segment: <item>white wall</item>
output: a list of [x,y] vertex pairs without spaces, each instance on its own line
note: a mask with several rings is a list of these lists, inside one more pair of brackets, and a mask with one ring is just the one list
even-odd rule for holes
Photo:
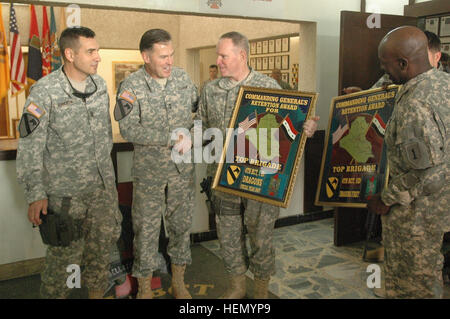
[[41,240],[39,233],[38,228],[33,228],[27,217],[27,206],[23,191],[20,185],[17,183],[15,165],[16,161],[0,161],[0,174],[1,178],[0,189],[0,225],[7,225],[7,227],[1,227],[0,236],[0,265],[23,260],[37,258],[44,256],[45,252],[45,248]]

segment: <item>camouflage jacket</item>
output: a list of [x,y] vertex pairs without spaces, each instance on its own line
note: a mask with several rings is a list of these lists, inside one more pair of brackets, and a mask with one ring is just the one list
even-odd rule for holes
[[[199,106],[199,116],[201,117],[203,129],[212,128],[217,128],[221,130],[225,141],[225,133],[231,119],[238,94],[241,86],[247,86],[267,88],[277,89],[281,88],[277,82],[272,78],[257,72],[251,69],[249,75],[242,81],[238,83],[233,83],[228,77],[223,77],[215,80],[207,84],[202,91]],[[214,174],[217,169],[217,163],[208,166],[207,175],[214,177]]]
[[403,85],[397,95],[394,111],[388,123],[384,141],[387,147],[387,153],[390,170],[390,178],[388,186],[382,191],[382,199],[385,204],[390,205],[396,204],[407,205],[420,197],[439,192],[449,186],[450,144],[450,75],[435,69],[430,70],[415,77]]
[[[47,198],[48,195],[65,196],[89,192],[99,187],[111,187],[115,185],[115,177],[111,157],[112,143],[112,130],[109,109],[109,99],[105,82],[98,74],[87,78],[86,92],[93,92],[97,87],[96,92],[84,100],[73,95],[73,91],[66,77],[60,68],[40,80],[33,85],[24,107],[20,127],[27,124],[29,135],[19,138],[16,167],[18,180],[25,185],[25,193],[28,203]],[[30,125],[35,129],[30,132]]]
[[197,88],[183,69],[174,67],[164,88],[147,73],[144,67],[128,76],[121,84],[117,94],[117,108],[120,101],[126,103],[129,113],[119,121],[120,132],[123,137],[134,144],[133,176],[138,176],[149,179],[154,178],[164,179],[170,172],[193,174],[193,163],[187,163],[175,164],[171,158],[171,148],[174,144],[172,137],[172,131],[180,127],[189,130],[193,127],[192,109],[198,102]]

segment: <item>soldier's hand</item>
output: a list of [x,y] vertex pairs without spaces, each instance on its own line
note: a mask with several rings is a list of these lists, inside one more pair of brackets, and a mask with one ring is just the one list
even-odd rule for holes
[[40,215],[41,211],[44,215],[47,215],[48,201],[48,199],[42,199],[29,204],[28,213],[28,218],[30,222],[34,225],[39,226],[42,222],[42,220],[40,219]]
[[359,87],[353,86],[345,88],[344,87],[343,91],[346,95],[347,94],[355,93],[358,92],[363,90]]
[[181,132],[178,136],[178,139],[175,145],[174,146],[175,151],[179,152],[182,156],[184,154],[191,149],[192,145],[192,142],[189,136],[185,135],[182,133]]
[[306,135],[308,138],[312,137],[317,129],[317,121],[321,118],[318,116],[316,116],[308,120],[304,123],[303,130]]
[[389,212],[390,208],[390,206],[386,206],[382,200],[381,201],[381,196],[380,194],[376,194],[372,196],[371,196],[368,201],[367,207],[370,212],[380,215],[385,215]]

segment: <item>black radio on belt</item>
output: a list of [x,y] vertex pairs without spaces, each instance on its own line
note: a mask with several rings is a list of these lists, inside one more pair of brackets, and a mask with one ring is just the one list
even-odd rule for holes
[[76,224],[72,218],[68,214],[70,207],[70,197],[64,197],[63,199],[61,211],[57,213],[50,209],[47,209],[47,216],[41,213],[40,216],[42,222],[39,226],[40,234],[44,244],[52,246],[63,247],[69,246],[71,242],[80,238],[80,233]]

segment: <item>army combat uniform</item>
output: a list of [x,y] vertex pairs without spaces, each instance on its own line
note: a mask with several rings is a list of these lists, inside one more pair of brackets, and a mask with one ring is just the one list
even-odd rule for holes
[[143,67],[123,81],[117,93],[117,102],[115,111],[118,115],[120,131],[123,137],[134,144],[133,170],[132,168],[133,184],[132,219],[134,235],[134,253],[133,276],[139,278],[151,276],[153,271],[159,268],[158,245],[161,217],[164,214],[169,240],[167,251],[173,264],[182,265],[191,263],[190,240],[189,236],[192,222],[194,203],[194,166],[192,162],[176,164],[171,157],[172,147],[175,141],[172,140],[172,131],[178,128],[190,129],[193,125],[191,110],[198,101],[197,89],[184,70],[174,67],[164,88],[147,73]]
[[112,244],[116,242],[120,235],[121,214],[119,210],[114,171],[111,158],[112,143],[112,131],[109,112],[109,99],[105,82],[102,78],[96,75],[87,78],[86,92],[96,92],[84,99],[75,96],[68,80],[60,68],[34,84],[26,101],[19,126],[20,134],[17,155],[17,174],[19,182],[25,185],[25,196],[29,204],[38,200],[48,199],[49,208],[58,213],[61,209],[63,197],[71,197],[70,206],[68,213],[79,227],[75,230],[81,234],[81,239],[73,241],[68,247],[48,246],[44,270],[42,274],[41,295],[47,298],[62,298],[67,296],[70,291],[66,284],[68,276],[67,267],[72,264],[86,267],[81,276],[81,282],[91,289],[99,290],[107,288],[109,270],[109,250]]
[[[218,236],[222,250],[222,255],[227,272],[233,276],[243,275],[249,267],[253,274],[260,278],[269,277],[275,273],[275,253],[272,242],[274,225],[279,215],[279,208],[268,204],[219,192],[214,192],[214,208],[216,212],[216,220]],[[213,81],[206,85],[202,92],[199,104],[199,115],[201,116],[203,129],[212,128],[217,128],[222,131],[223,137],[231,117],[239,90],[241,85],[267,88],[280,89],[279,85],[274,79],[251,70],[247,78],[238,83],[233,81],[229,78],[224,77]],[[240,210],[241,201],[245,207],[244,220],[249,236],[252,250],[250,256],[247,252]],[[207,175],[214,176],[218,164],[210,164],[207,170]]]
[[440,251],[444,232],[448,226],[450,211],[450,144],[450,111],[449,107],[450,95],[450,75],[432,69],[415,77],[404,84],[397,95],[395,108],[386,130],[385,141],[390,170],[389,185],[382,191],[382,200],[387,205],[392,205],[389,214],[382,216],[383,230],[383,239],[386,253],[385,262],[386,296],[392,298],[442,298],[442,279],[443,257]]

